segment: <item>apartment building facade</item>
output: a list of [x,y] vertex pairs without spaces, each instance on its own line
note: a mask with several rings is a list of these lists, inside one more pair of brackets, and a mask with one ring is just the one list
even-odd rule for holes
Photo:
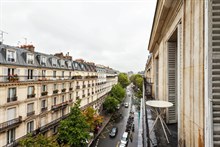
[[220,145],[220,71],[220,10],[220,1],[218,0],[163,0],[158,0],[157,3],[151,35],[148,47],[148,49],[151,54],[149,61],[146,66],[145,76],[151,79],[153,96],[156,99],[169,101],[173,103],[174,107],[168,109],[166,113],[166,123],[178,123],[178,142],[179,146],[203,147],[201,146],[211,147]]
[[2,98],[0,100],[0,146],[13,146],[17,144],[18,140],[31,132],[35,134],[41,133],[49,136],[55,134],[60,120],[67,118],[71,107],[76,100],[81,99],[81,110],[85,109],[90,106],[98,110],[99,110],[106,95],[113,85],[117,83],[117,73],[111,68],[111,80],[106,78],[106,83],[108,83],[108,89],[102,89],[102,95],[97,91],[98,87],[98,73],[96,69],[97,68],[95,64],[86,62],[83,60],[77,60],[73,61],[71,56],[65,54],[65,56],[61,53],[53,55],[45,54],[34,51],[34,46],[30,45],[16,47],[0,44],[0,94]]

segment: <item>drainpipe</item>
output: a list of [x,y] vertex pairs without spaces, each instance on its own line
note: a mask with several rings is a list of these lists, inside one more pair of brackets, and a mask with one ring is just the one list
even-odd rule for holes
[[210,38],[209,31],[209,16],[210,0],[205,0],[204,3],[204,41],[204,92],[204,111],[205,115],[204,122],[205,122],[204,127],[204,137],[205,147],[209,147],[213,145],[213,137],[212,133],[213,129],[212,124],[212,116],[211,109],[212,111],[211,105],[211,101],[209,97],[210,96],[209,92],[211,92],[209,88],[210,86],[209,72],[210,68],[210,64],[208,63],[212,63],[208,61],[210,60],[209,54],[210,56],[209,45],[209,36]]

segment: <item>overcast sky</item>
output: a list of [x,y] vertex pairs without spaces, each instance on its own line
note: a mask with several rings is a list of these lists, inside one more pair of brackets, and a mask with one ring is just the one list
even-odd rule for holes
[[100,64],[106,65],[123,72],[131,71],[131,70],[136,72],[144,69],[148,54],[147,49],[149,39],[155,10],[156,0],[70,0],[37,0],[33,1],[29,0],[0,0],[0,29],[8,33],[4,35],[4,44],[15,45],[20,45],[25,43],[25,38],[27,38],[27,42],[28,44],[32,43],[35,47],[35,51],[51,54],[59,52],[70,53],[73,57],[73,59],[82,58],[87,61],[93,62]]

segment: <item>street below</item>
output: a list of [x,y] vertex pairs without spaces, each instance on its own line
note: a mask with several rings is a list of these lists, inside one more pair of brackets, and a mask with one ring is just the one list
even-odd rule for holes
[[[138,143],[138,134],[139,116],[139,112],[134,104],[133,95],[134,95],[131,86],[128,86],[127,90],[126,91],[126,97],[123,103],[128,102],[130,107],[126,108],[125,108],[123,104],[117,112],[122,114],[122,117],[120,117],[115,120],[111,120],[108,124],[103,130],[101,134],[99,136],[97,140],[95,140],[91,146],[92,147],[118,147],[119,144],[122,136],[126,129],[127,122],[131,109],[134,113],[134,132],[131,131],[132,135],[132,138],[129,137],[128,146],[129,147],[136,147]],[[114,126],[118,128],[118,132],[116,136],[113,138],[109,137],[109,134],[111,130]]]

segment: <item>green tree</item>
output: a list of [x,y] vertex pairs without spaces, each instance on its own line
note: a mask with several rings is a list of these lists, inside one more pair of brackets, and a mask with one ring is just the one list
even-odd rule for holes
[[61,121],[60,125],[58,129],[58,138],[61,143],[71,145],[69,146],[79,147],[84,146],[89,138],[89,125],[87,124],[85,116],[83,114],[80,109],[80,100],[75,103],[75,104],[71,109],[70,113],[68,118],[62,121]]
[[41,134],[40,134],[36,136],[32,136],[32,134],[28,134],[28,136],[23,139],[20,142],[19,140],[19,145],[23,147],[34,147],[32,146],[37,147],[57,147],[59,146],[57,142],[56,141],[55,137],[46,137]]
[[126,94],[125,88],[124,90],[123,87],[119,84],[117,84],[113,86],[110,92],[110,96],[117,99],[119,102],[123,102],[122,101],[124,98]]
[[126,88],[129,84],[129,79],[127,75],[128,74],[123,73],[120,73],[118,77],[118,82],[123,86],[121,87]]
[[103,104],[105,110],[106,110],[110,113],[115,112],[116,108],[119,103],[120,102],[116,99],[110,96],[108,96],[105,100]]

